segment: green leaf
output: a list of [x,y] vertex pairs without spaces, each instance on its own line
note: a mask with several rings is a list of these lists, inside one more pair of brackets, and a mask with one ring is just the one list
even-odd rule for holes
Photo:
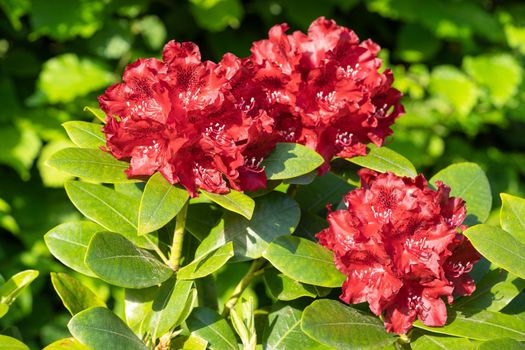
[[20,341],[14,338],[8,336],[2,335],[0,335],[0,350],[29,350],[29,347]]
[[212,193],[205,191],[201,191],[201,194],[205,197],[211,200],[226,209],[232,211],[241,215],[250,220],[252,216],[255,206],[254,200],[250,197],[240,192],[234,190],[230,190],[230,192],[226,194],[218,194]]
[[414,341],[410,343],[412,350],[444,350],[442,349],[451,350],[474,350],[476,344],[465,338],[461,338],[445,336],[435,335],[424,335],[419,337]]
[[360,156],[346,159],[363,167],[382,172],[392,172],[399,176],[413,177],[417,176],[417,171],[410,161],[403,156],[392,150],[385,147],[381,147],[369,146],[371,151],[365,156]]
[[74,315],[86,309],[93,307],[106,307],[106,304],[101,300],[89,289],[76,279],[64,273],[57,273],[51,272],[51,280],[54,288],[65,306],[72,315]]
[[146,44],[150,49],[155,50],[160,50],[166,41],[167,35],[166,27],[160,18],[154,15],[148,15],[141,18],[137,23],[138,28]]
[[19,19],[26,14],[31,10],[31,2],[28,0],[0,0],[0,8],[2,8],[14,29],[18,31],[22,28],[22,23]]
[[193,203],[189,205],[186,220],[186,230],[190,232],[198,241],[201,241],[208,236],[212,228],[216,226],[221,217],[222,210],[213,205],[206,203]]
[[173,278],[165,282],[160,288],[153,302],[152,307],[153,312],[151,318],[149,332],[154,340],[158,338],[167,332],[172,328],[177,326],[185,320],[180,319],[184,311],[187,301],[190,296],[193,285],[193,281],[176,280]]
[[44,185],[47,187],[63,188],[65,182],[74,179],[74,176],[62,171],[48,165],[48,160],[61,150],[74,146],[74,144],[67,140],[62,139],[58,140],[54,140],[47,143],[41,150],[40,155],[37,161],[37,166]]
[[157,230],[164,226],[174,218],[179,212],[187,201],[189,196],[186,190],[175,186],[168,182],[161,174],[157,172],[148,180],[143,192],[140,204],[138,218],[138,234],[141,235]]
[[525,340],[525,321],[511,315],[487,311],[480,311],[475,313],[469,312],[456,312],[453,310],[448,310],[447,324],[442,327],[430,327],[423,324],[419,321],[414,322],[415,327],[424,329],[430,332],[468,338],[476,340],[489,340],[506,337],[522,341]]
[[288,305],[282,306],[273,311],[268,316],[268,321],[264,330],[263,339],[263,345],[264,349],[270,350],[303,349],[309,349],[314,347],[319,344],[304,333],[301,329],[301,319],[302,311],[291,306]]
[[281,193],[274,192],[262,197],[256,198],[256,205],[252,219],[248,220],[236,214],[227,211],[219,223],[202,242],[197,249],[195,256],[200,257],[229,242],[234,242],[235,259],[253,259],[261,257],[268,244],[278,237],[291,234],[295,230],[300,218],[300,210],[297,203],[291,198]]
[[318,177],[310,184],[306,186],[300,186],[298,190],[295,198],[300,205],[302,209],[312,213],[317,213],[325,210],[327,203],[335,204],[340,202],[345,194],[355,188],[342,178],[330,172],[328,172],[322,176]]
[[134,333],[140,336],[144,335],[149,329],[149,325],[152,313],[152,307],[153,301],[160,287],[153,287],[142,289],[125,289],[125,313],[127,325],[132,329]]
[[340,287],[345,279],[345,277],[335,266],[333,255],[331,251],[320,245],[306,239],[292,236],[285,236],[277,239],[268,246],[262,255],[275,267],[284,274],[293,279],[304,283],[331,288]]
[[16,274],[6,281],[0,288],[0,303],[2,304],[11,305],[23,290],[34,280],[39,276],[39,272],[35,270],[26,270]]
[[130,28],[130,22],[126,20],[113,18],[112,20],[105,23],[103,29],[99,31],[93,36],[89,38],[87,46],[99,56],[109,59],[118,59],[127,55],[132,45],[134,37],[131,31],[135,29],[135,23],[132,24],[133,28]]
[[288,301],[296,299],[304,296],[316,298],[316,294],[312,291],[313,287],[308,285],[305,285],[282,274],[278,273],[275,269],[265,269],[264,276],[264,281],[271,295],[276,299]]
[[103,280],[111,284],[127,288],[145,288],[153,286],[165,281],[174,274],[171,269],[158,260],[148,251],[137,247],[131,242],[124,237],[118,234],[107,232],[100,232],[93,237],[88,248],[85,261],[89,268]]
[[277,180],[294,178],[309,173],[324,163],[323,157],[314,151],[302,145],[294,143],[277,143],[277,144],[273,152],[264,160],[262,164],[265,168],[266,175],[269,180]]
[[84,112],[88,112],[90,113],[96,118],[103,123],[106,123],[106,115],[104,111],[98,108],[93,107],[85,106],[83,110]]
[[49,345],[44,348],[43,350],[91,350],[90,348],[82,344],[77,340],[73,338],[65,338],[56,341]]
[[522,266],[525,266],[525,246],[508,233],[497,227],[493,227],[488,225],[477,225],[467,229],[464,233],[469,239],[473,246],[487,259],[496,265],[512,273],[521,278],[525,278],[525,271]]
[[82,121],[69,121],[62,124],[68,135],[71,140],[79,147],[84,148],[88,148],[99,149],[106,144],[105,136],[101,130],[103,125],[99,124]]
[[501,227],[512,235],[520,242],[525,244],[525,199],[513,196],[502,192],[500,195],[502,201],[502,205],[500,213],[500,219]]
[[460,70],[457,67],[449,65],[444,65],[435,67],[431,74],[429,88],[432,95],[442,98],[452,106],[460,116],[465,116],[470,113],[477,102],[479,93],[476,84],[472,81]]
[[[70,53],[53,57],[44,63],[37,83],[39,90],[44,94],[47,101],[51,103],[67,103],[72,101],[77,98],[104,87],[114,82],[114,77],[110,70],[104,65],[96,61],[86,58],[81,59],[77,55]],[[62,2],[65,0],[54,0]],[[64,1],[69,2],[69,0]]]
[[207,308],[199,307],[194,310],[186,322],[190,332],[208,341],[210,349],[227,350],[238,350],[237,340],[233,331],[226,320],[214,311]]
[[137,180],[129,180],[124,171],[129,167],[129,163],[123,162],[116,159],[110,154],[99,149],[81,148],[65,148],[53,154],[47,162],[48,165],[71,175],[95,182],[109,183],[128,182],[134,182]]
[[47,232],[44,236],[45,243],[52,255],[65,265],[78,272],[92,277],[96,276],[85,264],[84,259],[87,249],[89,243],[94,234],[105,229],[99,225],[88,221],[70,222],[59,225]]
[[465,222],[468,226],[478,223],[484,222],[488,217],[492,204],[492,199],[490,185],[486,176],[482,169],[475,163],[466,163],[456,163],[440,171],[429,180],[430,185],[434,185],[437,180],[441,181],[451,188],[451,196],[463,198],[466,201],[467,215]]
[[481,343],[477,348],[477,350],[525,350],[525,344],[519,342],[513,339],[507,338],[503,338],[501,339],[496,339]]
[[525,287],[525,281],[508,272],[498,268],[488,272],[480,281],[476,283],[476,291],[471,295],[454,302],[454,307],[457,309],[482,310],[493,311],[499,311],[511,302],[514,298],[518,296]]
[[189,279],[191,280],[204,277],[218,270],[234,255],[233,244],[234,243],[230,242],[227,244],[208,254],[196,259],[189,264],[181,268],[177,272],[177,278],[182,280]]
[[221,31],[229,26],[234,28],[238,28],[243,17],[243,6],[239,0],[190,0],[190,9],[196,21],[200,27],[210,31]]
[[302,330],[309,336],[323,344],[329,345],[339,349],[377,349],[393,343],[396,339],[393,335],[386,332],[383,324],[377,317],[364,314],[335,300],[324,299],[315,301],[303,311],[301,324]]
[[94,349],[131,350],[145,350],[149,349],[137,338],[121,319],[108,309],[96,307],[80,312],[73,317],[68,324],[68,328],[72,335],[83,343]]
[[9,306],[5,304],[0,303],[0,318],[2,318],[9,310]]
[[28,180],[30,176],[29,170],[38,154],[41,147],[42,143],[35,131],[28,126],[24,125],[19,125],[15,126],[9,125],[3,125],[0,129],[0,140],[3,140],[0,144],[0,164],[5,164],[15,169],[23,180]]

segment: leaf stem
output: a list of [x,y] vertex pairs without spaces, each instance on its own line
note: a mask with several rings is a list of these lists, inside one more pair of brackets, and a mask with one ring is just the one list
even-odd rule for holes
[[166,265],[169,265],[169,261],[163,253],[155,243],[146,235],[144,235],[144,238],[150,243],[152,248]]
[[188,202],[186,202],[176,217],[176,221],[169,261],[168,264],[174,271],[178,270],[180,266],[180,260],[182,253],[183,244],[186,219],[187,212],[188,206]]
[[254,260],[250,268],[243,278],[239,282],[235,288],[232,294],[228,300],[225,304],[222,316],[226,318],[229,314],[232,308],[234,308],[238,301],[240,297],[248,285],[252,282],[253,278],[262,273],[266,260],[262,258]]

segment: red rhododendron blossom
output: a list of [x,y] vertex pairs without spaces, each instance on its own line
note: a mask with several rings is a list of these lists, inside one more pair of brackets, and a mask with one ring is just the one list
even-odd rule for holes
[[408,332],[416,318],[429,326],[443,326],[447,317],[446,307],[442,296],[451,304],[454,296],[470,295],[475,289],[474,280],[467,274],[480,257],[465,236],[460,233],[465,227],[462,223],[466,215],[465,203],[462,199],[449,196],[450,188],[440,182],[436,182],[437,190],[430,189],[423,175],[419,175],[415,179],[397,176],[391,173],[382,174],[366,169],[360,171],[361,188],[352,191],[344,197],[347,209],[328,213],[329,227],[316,235],[320,243],[334,252],[335,264],[347,277],[342,287],[341,299],[350,304],[368,302],[373,313],[377,315],[383,315],[386,329],[400,334]]
[[259,162],[273,149],[275,142],[261,142],[264,136],[273,132],[273,121],[264,113],[250,113],[245,101],[232,94],[231,83],[242,79],[247,86],[254,86],[243,74],[248,74],[239,58],[229,54],[218,64],[208,61],[202,63],[198,47],[192,43],[177,43],[172,41],[165,46],[162,61],[155,59],[141,59],[127,67],[123,76],[123,82],[110,87],[99,99],[101,107],[107,114],[107,124],[104,128],[107,140],[107,150],[120,159],[130,159],[130,165],[126,175],[130,177],[150,176],[158,170],[170,183],[180,183],[194,196],[199,189],[217,193],[226,193],[231,188],[238,190],[255,190],[266,186],[266,176]]
[[390,127],[404,110],[400,103],[401,93],[392,87],[393,78],[391,70],[379,72],[382,62],[377,56],[380,47],[370,40],[360,42],[356,34],[347,28],[339,26],[333,21],[320,17],[311,24],[307,34],[295,32],[291,35],[284,34],[288,26],[283,24],[275,26],[269,31],[269,39],[255,42],[252,48],[251,59],[256,70],[255,77],[263,91],[265,107],[276,120],[276,128],[284,141],[297,142],[304,144],[320,153],[326,161],[322,171],[328,170],[328,163],[333,156],[350,157],[366,154],[366,144],[371,142],[381,147],[385,138],[392,133]]

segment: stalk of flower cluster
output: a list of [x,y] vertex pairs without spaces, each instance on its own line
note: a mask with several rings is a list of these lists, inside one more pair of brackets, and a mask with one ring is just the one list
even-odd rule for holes
[[180,264],[180,260],[182,252],[186,219],[188,203],[186,202],[176,217],[176,223],[174,232],[169,261],[169,266],[175,271],[179,270]]
[[263,269],[262,268],[267,261],[261,258],[253,261],[253,262],[250,268],[243,278],[239,282],[235,288],[232,294],[228,300],[225,304],[222,316],[226,318],[229,314],[232,308],[234,308],[243,292],[251,282],[253,278],[262,273]]

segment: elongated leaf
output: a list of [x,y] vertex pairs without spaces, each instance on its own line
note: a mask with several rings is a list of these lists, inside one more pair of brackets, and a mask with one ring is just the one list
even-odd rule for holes
[[276,180],[294,178],[308,173],[314,170],[318,167],[323,164],[324,161],[321,155],[310,149],[302,145],[294,143],[277,143],[277,144],[273,152],[264,160],[262,164],[265,168],[266,175],[269,180]]
[[29,347],[20,341],[14,338],[8,336],[2,335],[0,335],[0,350],[29,350]]
[[459,197],[466,201],[467,215],[465,222],[468,226],[478,223],[483,223],[488,217],[492,204],[492,198],[489,181],[483,171],[476,163],[456,163],[440,171],[429,180],[430,185],[434,185],[436,181],[441,181],[450,187],[452,196]]
[[149,179],[145,187],[140,204],[138,219],[138,234],[145,234],[157,230],[164,226],[175,217],[185,204],[189,196],[186,190],[172,185],[161,174],[157,172]]
[[87,106],[85,106],[83,110],[90,113],[95,117],[101,121],[101,122],[106,123],[106,116],[105,112],[98,108],[91,107]]
[[16,274],[6,281],[0,288],[0,303],[3,304],[10,305],[15,301],[18,296],[32,281],[38,277],[39,272],[35,270],[26,270]]
[[83,148],[87,148],[100,149],[100,147],[104,146],[106,142],[105,136],[101,130],[103,125],[95,123],[91,123],[82,121],[69,121],[62,124],[66,131],[70,139],[79,147]]
[[250,197],[240,192],[234,190],[230,190],[230,192],[226,194],[217,194],[204,191],[201,191],[201,194],[205,197],[211,200],[226,209],[232,211],[241,215],[250,220],[252,217],[255,206],[254,200]]
[[131,242],[124,237],[118,234],[107,232],[100,232],[94,236],[89,245],[86,255],[86,263],[91,270],[104,281],[114,285],[129,288],[145,288],[153,286],[163,282],[169,278],[173,273],[171,269],[158,260],[148,251],[137,247]]
[[274,192],[262,197],[257,198],[254,214],[250,221],[236,214],[229,212],[225,213],[222,220],[218,224],[202,242],[198,248],[195,255],[200,257],[229,242],[233,242],[235,258],[239,260],[248,259],[253,259],[261,257],[268,244],[278,237],[291,234],[295,230],[300,218],[300,210],[297,203],[291,198],[281,193]]
[[480,344],[477,348],[477,350],[525,350],[525,344],[519,342],[513,339],[507,338],[503,338],[501,339],[497,339],[484,342]]
[[94,234],[104,230],[103,227],[95,223],[87,221],[81,222],[70,222],[59,225],[47,232],[44,237],[45,242],[48,248],[55,258],[59,260],[65,265],[76,271],[86,275],[94,277],[95,275],[85,264],[84,259],[87,248],[90,241]]
[[127,325],[132,329],[134,333],[140,336],[144,335],[149,329],[149,324],[152,313],[152,306],[155,296],[159,289],[159,287],[154,287],[139,289],[125,289],[125,312]]
[[502,207],[501,206],[500,219],[501,227],[512,235],[523,244],[525,244],[525,199],[513,196],[505,193],[501,193]]
[[466,338],[451,337],[447,336],[433,335],[423,335],[416,339],[415,341],[411,342],[411,346],[412,350],[444,350],[442,349],[451,350],[475,350],[475,343]]
[[211,230],[219,221],[221,217],[222,211],[214,205],[207,203],[194,203],[196,204],[189,204],[186,221],[186,229],[199,241],[201,241],[208,236]]
[[234,255],[233,247],[233,243],[231,241],[225,245],[210,253],[195,260],[177,271],[177,279],[195,279],[204,277],[218,270]]
[[105,303],[101,300],[89,289],[76,279],[64,273],[55,273],[51,272],[51,280],[54,288],[68,311],[73,315],[74,315],[86,309],[93,307],[106,307]]
[[9,306],[5,304],[0,303],[0,318],[2,318],[9,310]]
[[303,210],[307,211],[314,214],[325,210],[327,204],[330,203],[335,204],[340,202],[345,194],[346,194],[355,187],[349,184],[342,178],[330,172],[328,172],[322,176],[318,177],[309,185],[299,187],[296,195],[296,199]]
[[268,350],[304,349],[309,349],[319,345],[318,343],[306,335],[301,329],[301,321],[302,311],[291,306],[281,306],[281,307],[271,312],[268,316],[268,321],[264,330],[263,341],[263,349]]
[[517,317],[500,313],[487,311],[481,311],[473,313],[469,312],[462,313],[449,310],[446,325],[442,327],[431,327],[423,325],[420,321],[416,321],[413,326],[424,329],[430,332],[468,338],[476,340],[491,340],[506,337],[522,341],[525,340],[525,321]]
[[116,159],[111,155],[99,149],[83,148],[64,148],[53,154],[47,162],[47,165],[74,176],[82,178],[91,181],[105,183],[133,182],[137,181],[128,179],[124,171],[128,168],[129,164]]
[[182,314],[193,285],[193,281],[188,281],[169,279],[160,288],[152,304],[152,311],[153,311],[150,322],[150,333],[154,340],[161,336],[172,328],[178,325],[177,322]]
[[469,239],[473,246],[487,259],[496,265],[516,275],[521,278],[525,278],[525,271],[522,266],[525,266],[525,246],[516,240],[513,236],[499,228],[481,224],[469,228],[464,233]]
[[278,271],[274,269],[265,269],[264,276],[264,281],[267,288],[271,295],[276,299],[288,301],[296,299],[304,296],[311,297],[315,297],[316,295],[312,290],[310,286],[305,285],[282,274],[278,273]]
[[206,340],[209,344],[210,349],[225,350],[238,350],[237,340],[233,331],[225,319],[224,319],[213,310],[199,307],[194,310],[186,322],[190,332]]
[[74,337],[93,349],[131,350],[146,350],[148,349],[142,341],[138,338],[133,333],[117,315],[105,308],[96,307],[80,312],[73,317],[68,324],[68,329]]
[[386,147],[381,147],[369,146],[371,151],[365,156],[360,156],[347,159],[347,160],[363,167],[382,172],[392,172],[399,176],[404,176],[413,177],[417,176],[417,172],[413,164],[403,156],[392,150]]
[[74,338],[65,338],[56,341],[49,345],[44,348],[43,350],[91,350],[88,346],[84,345]]
[[306,239],[292,236],[285,236],[277,239],[268,246],[263,255],[275,267],[284,274],[297,281],[314,285],[334,288],[335,287],[340,287],[345,279],[345,277],[335,266],[332,252],[324,247]]
[[301,326],[303,331],[308,335],[321,343],[340,349],[376,349],[384,347],[394,342],[396,339],[393,335],[386,332],[383,324],[377,317],[363,314],[358,311],[335,300],[322,299],[315,301],[303,311]]

